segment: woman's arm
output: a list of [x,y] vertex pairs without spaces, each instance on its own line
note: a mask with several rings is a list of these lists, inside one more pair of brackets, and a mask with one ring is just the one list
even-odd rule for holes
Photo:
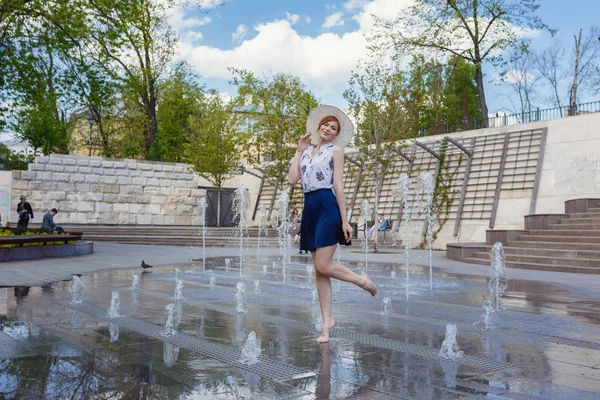
[[288,180],[291,185],[296,184],[300,179],[301,175],[300,171],[301,163],[301,159],[303,152],[309,147],[311,133],[308,133],[300,139],[294,158],[292,160],[290,168],[288,174]]
[[345,196],[343,190],[344,157],[343,150],[338,146],[334,146],[332,156],[334,167],[334,183],[333,188],[338,204],[340,211],[342,222],[342,228],[347,242],[350,241],[352,234],[352,229],[347,219],[345,203]]

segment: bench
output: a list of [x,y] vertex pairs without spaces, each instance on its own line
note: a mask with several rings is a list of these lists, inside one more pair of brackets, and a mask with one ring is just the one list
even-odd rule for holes
[[81,240],[81,233],[70,233],[69,235],[59,234],[30,235],[26,235],[6,236],[0,237],[0,245],[11,245],[18,244],[20,248],[27,243],[36,243],[41,242],[44,247],[47,243],[54,242],[63,242],[66,244],[72,241],[77,241]]

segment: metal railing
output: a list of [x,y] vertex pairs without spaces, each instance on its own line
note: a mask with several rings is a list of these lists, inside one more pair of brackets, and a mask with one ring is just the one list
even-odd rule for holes
[[[487,127],[491,128],[515,125],[532,122],[557,119],[571,116],[595,113],[600,112],[600,101],[590,102],[577,104],[575,107],[567,106],[558,107],[543,109],[539,108],[512,114],[505,114],[497,113],[487,119]],[[483,128],[483,121],[480,117],[479,119],[465,120],[458,124],[451,124],[447,122],[442,122],[433,127],[419,129],[416,135],[420,137],[439,134],[445,134],[458,131],[465,131]]]

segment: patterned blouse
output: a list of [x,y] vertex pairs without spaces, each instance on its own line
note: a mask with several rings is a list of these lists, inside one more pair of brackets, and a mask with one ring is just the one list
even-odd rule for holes
[[334,176],[333,173],[334,167],[332,155],[334,144],[330,143],[320,147],[318,152],[313,158],[311,155],[316,146],[311,146],[303,152],[301,160],[301,183],[304,193],[315,191],[321,189],[333,189]]

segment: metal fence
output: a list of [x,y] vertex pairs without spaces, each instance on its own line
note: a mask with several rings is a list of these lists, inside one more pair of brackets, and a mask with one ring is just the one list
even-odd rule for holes
[[[497,113],[487,119],[487,127],[502,127],[538,121],[558,119],[566,117],[600,112],[600,101],[577,104],[575,107],[567,106],[542,109],[538,108],[513,114],[505,114]],[[428,129],[422,128],[417,132],[417,136],[421,137],[425,136],[463,131],[473,130],[483,128],[483,120],[478,119],[472,120],[463,120],[459,127],[453,126],[446,122],[441,123],[434,127],[429,127]]]

